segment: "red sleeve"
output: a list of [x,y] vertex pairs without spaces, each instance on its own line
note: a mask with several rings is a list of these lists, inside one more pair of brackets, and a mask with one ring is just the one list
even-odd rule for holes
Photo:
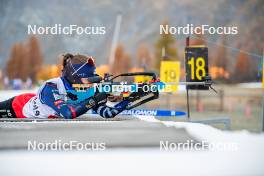
[[22,94],[18,96],[15,97],[12,103],[12,107],[18,119],[19,118],[26,118],[23,114],[23,108],[28,101],[33,97],[37,95],[36,94],[30,93],[25,93],[27,94]]

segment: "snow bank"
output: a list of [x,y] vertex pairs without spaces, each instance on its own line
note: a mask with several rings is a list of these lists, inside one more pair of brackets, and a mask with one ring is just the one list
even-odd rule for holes
[[33,89],[29,90],[0,90],[0,101],[3,101],[18,95],[25,93],[36,93],[38,89]]

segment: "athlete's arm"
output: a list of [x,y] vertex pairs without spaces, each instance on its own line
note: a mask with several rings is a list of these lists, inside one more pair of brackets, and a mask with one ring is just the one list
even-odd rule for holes
[[99,104],[93,108],[94,111],[101,116],[105,118],[112,118],[114,117],[123,111],[129,103],[129,101],[125,100],[117,104],[113,107],[110,107],[104,104]]
[[107,98],[105,97],[99,97],[97,96],[89,98],[81,102],[75,103],[77,104],[72,103],[68,103],[64,101],[61,97],[57,88],[57,85],[53,83],[46,83],[45,87],[42,90],[40,94],[40,99],[42,103],[47,105],[57,112],[59,114],[66,119],[72,119],[77,117],[85,113],[90,109],[97,105],[97,101],[98,102],[102,99]]

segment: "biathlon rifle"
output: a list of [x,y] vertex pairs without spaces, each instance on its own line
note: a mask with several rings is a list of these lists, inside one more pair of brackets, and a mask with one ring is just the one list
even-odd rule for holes
[[[103,92],[107,93],[108,99],[111,101],[118,101],[127,100],[132,103],[128,104],[127,110],[132,109],[155,99],[158,99],[159,95],[158,86],[155,84],[160,82],[157,78],[156,74],[152,72],[136,72],[134,73],[125,73],[117,75],[115,75],[105,74],[103,78],[99,76],[89,77],[88,81],[93,84],[97,84],[95,92]],[[137,76],[146,76],[150,77],[150,81],[142,83],[134,83],[132,78],[130,77],[134,77]],[[116,80],[121,79],[123,79],[121,78],[125,78],[129,80],[129,82],[122,82]],[[115,90],[118,89],[120,90]]]
[[[112,75],[107,73],[102,77],[97,75],[93,77],[89,77],[88,80],[95,89],[94,92],[105,92],[107,95],[109,100],[113,102],[127,100],[131,102],[127,109],[132,109],[148,102],[159,98],[159,91],[164,88],[166,84],[160,81],[157,77],[155,73],[151,72],[135,72],[133,73],[125,73],[117,75]],[[201,85],[207,87],[211,89],[217,93],[217,92],[212,86],[213,82],[210,76],[205,76],[202,82],[189,82],[167,83],[173,85]],[[136,76],[146,76],[149,78],[147,82],[143,82],[135,83],[133,79],[128,79]],[[122,82],[117,80],[123,78],[125,78],[131,81],[128,82]],[[115,89],[121,86],[121,91],[116,91]],[[128,88],[130,86],[131,89],[123,90],[124,87]],[[104,89],[107,88],[107,90]]]

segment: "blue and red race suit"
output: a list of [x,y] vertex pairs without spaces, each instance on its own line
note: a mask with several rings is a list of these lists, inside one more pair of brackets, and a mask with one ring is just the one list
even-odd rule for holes
[[[97,100],[96,96],[91,97],[84,100],[80,102],[75,102],[71,99],[67,93],[67,90],[71,88],[70,84],[63,78],[58,78],[50,79],[43,84],[38,91],[37,94],[24,94],[17,96],[12,99],[12,110],[17,118],[53,118],[62,117],[66,119],[73,119],[85,113],[90,109],[91,109],[101,116],[105,118],[111,118],[115,116],[124,110],[128,103],[127,101],[123,101],[117,104],[113,107],[106,106],[106,99],[102,101],[101,100]],[[71,100],[70,102],[67,100]]]

